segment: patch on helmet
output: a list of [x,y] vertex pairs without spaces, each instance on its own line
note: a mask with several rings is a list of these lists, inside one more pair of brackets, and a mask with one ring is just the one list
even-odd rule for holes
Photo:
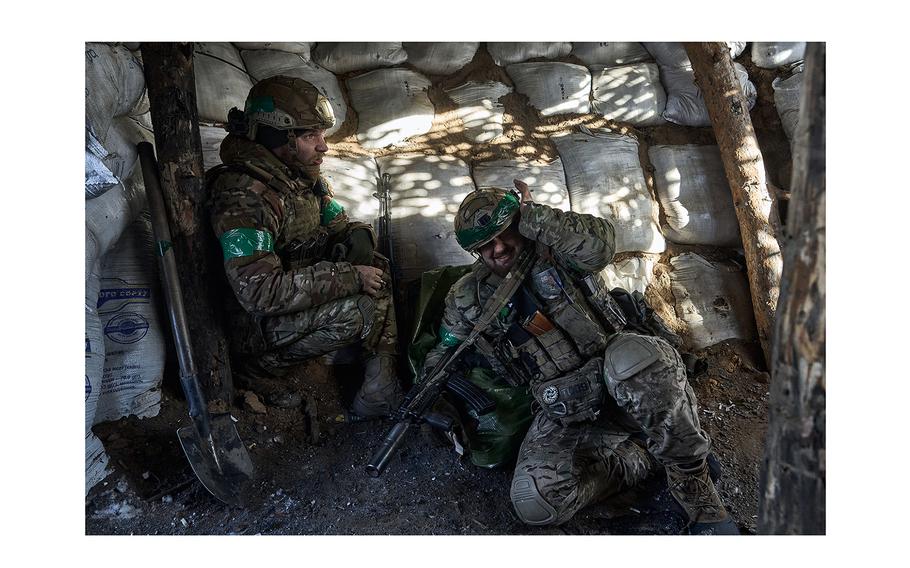
[[254,97],[247,101],[245,112],[275,112],[275,105],[273,97],[269,96],[257,96],[259,97]]
[[490,222],[491,218],[491,217],[488,213],[485,213],[478,219],[477,223],[481,226],[485,226]]
[[550,386],[546,387],[542,394],[543,401],[547,404],[553,404],[558,400],[559,396],[559,392],[556,386]]

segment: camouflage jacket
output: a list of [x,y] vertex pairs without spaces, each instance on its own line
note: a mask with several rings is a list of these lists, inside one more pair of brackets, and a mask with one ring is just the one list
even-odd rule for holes
[[[480,352],[484,343],[494,349],[495,357],[485,353],[495,371],[517,374],[533,384],[565,375],[582,367],[593,358],[602,354],[610,332],[602,324],[596,308],[592,306],[579,284],[581,277],[603,270],[612,259],[615,248],[614,228],[607,220],[589,215],[557,210],[543,204],[534,203],[524,207],[518,227],[519,233],[535,242],[537,255],[529,275],[518,292],[481,336],[476,345]],[[478,259],[471,271],[454,284],[446,297],[439,341],[427,356],[423,372],[433,366],[447,349],[464,341],[481,315],[486,302],[493,294],[501,280]],[[553,328],[540,335],[515,337],[516,325],[528,319],[528,313],[535,310],[542,314]],[[522,310],[517,299],[521,293],[526,299]],[[498,363],[512,369],[497,369]]]
[[370,227],[350,222],[342,207],[334,200],[327,182],[321,178],[315,181],[295,173],[264,147],[242,137],[229,134],[222,143],[220,153],[223,164],[207,172],[212,227],[222,246],[227,279],[240,305],[247,313],[258,317],[279,315],[303,310],[358,293],[362,285],[359,275],[350,263],[325,261],[327,251],[354,226]]

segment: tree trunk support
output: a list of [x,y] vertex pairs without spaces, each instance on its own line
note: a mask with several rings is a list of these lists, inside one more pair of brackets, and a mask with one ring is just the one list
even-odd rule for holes
[[227,412],[233,390],[227,344],[221,321],[213,308],[212,295],[214,276],[224,268],[218,264],[217,244],[207,221],[206,194],[196,98],[192,43],[151,42],[140,45],[149,99],[161,185],[168,214],[184,301],[199,378],[207,392],[210,412]]
[[771,368],[771,342],[775,310],[777,305],[782,267],[782,261],[778,237],[780,233],[779,219],[772,213],[772,198],[768,189],[762,156],[752,124],[747,103],[735,73],[728,47],[722,42],[684,43],[693,68],[696,81],[703,95],[717,141],[731,191],[742,238],[758,336],[769,368]]
[[763,534],[824,534],[826,525],[825,423],[826,355],[825,217],[826,213],[825,43],[811,43],[807,46],[805,75],[803,79],[799,121],[794,143],[794,158],[783,277],[773,345],[773,360],[768,432],[760,482],[758,531]]

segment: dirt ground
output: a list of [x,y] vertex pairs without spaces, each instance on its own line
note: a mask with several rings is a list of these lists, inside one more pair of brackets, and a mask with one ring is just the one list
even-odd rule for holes
[[[561,527],[537,528],[522,525],[514,515],[508,497],[511,469],[488,470],[475,467],[428,429],[411,434],[382,477],[370,478],[363,469],[391,423],[385,422],[340,422],[341,400],[348,395],[343,378],[356,376],[357,368],[312,362],[300,367],[298,377],[305,382],[306,409],[269,409],[263,414],[243,401],[232,413],[257,471],[244,507],[231,507],[216,500],[196,481],[177,441],[176,428],[189,424],[184,403],[166,382],[161,415],[141,421],[133,417],[94,427],[109,453],[115,472],[92,490],[85,503],[86,534],[266,534],[335,535],[462,534],[487,535],[536,534],[676,534],[684,528],[683,518],[674,511],[665,483],[659,476],[636,493],[625,495],[613,503],[592,505]],[[743,534],[754,534],[757,509],[758,476],[766,428],[768,375],[760,371],[754,344],[719,344],[700,353],[709,363],[708,370],[693,380],[702,424],[714,440],[714,451],[724,468],[718,489]]]
[[[300,367],[298,377],[307,396],[307,406],[288,410],[258,408],[254,399],[239,392],[233,414],[257,470],[245,507],[231,507],[218,502],[196,480],[177,441],[176,428],[190,423],[172,371],[165,382],[161,415],[150,419],[129,418],[94,427],[109,454],[114,473],[90,492],[85,505],[85,534],[477,534],[677,534],[684,528],[683,518],[674,511],[664,480],[658,479],[612,503],[589,506],[561,527],[535,528],[521,524],[512,511],[508,494],[511,469],[489,470],[474,467],[430,431],[411,432],[405,444],[381,478],[368,478],[364,468],[390,423],[344,423],[340,401],[349,396],[357,368],[313,362]],[[766,433],[769,378],[756,345],[728,341],[698,353],[708,362],[708,370],[693,379],[702,425],[713,439],[715,453],[724,468],[718,489],[743,534],[755,534],[758,502],[758,477]],[[499,80],[511,86],[509,77],[481,48],[472,62],[452,77],[433,77],[429,95],[438,112],[431,133],[412,138],[407,146],[370,153],[375,156],[408,152],[454,155],[468,162],[511,158],[547,162],[558,156],[549,136],[575,127],[607,127],[637,137],[648,187],[655,193],[647,149],[652,144],[716,143],[711,129],[670,125],[639,129],[609,122],[596,114],[541,117],[519,93],[505,96],[504,135],[488,144],[470,145],[444,91],[467,80]],[[771,182],[784,189],[789,185],[790,149],[773,105],[771,82],[779,72],[759,69],[750,63],[748,51],[736,61],[744,64],[758,90],[758,102],[751,114]],[[680,247],[672,245],[660,258],[648,299],[670,325],[676,328],[667,276],[668,260]],[[351,109],[348,120],[329,142],[334,155],[361,155],[366,152],[356,144],[356,113]],[[702,254],[735,257],[737,252],[688,247]]]

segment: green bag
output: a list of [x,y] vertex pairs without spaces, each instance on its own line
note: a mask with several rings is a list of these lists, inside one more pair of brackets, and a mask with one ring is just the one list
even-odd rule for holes
[[[492,468],[509,464],[515,459],[532,419],[531,406],[533,399],[528,385],[512,386],[488,369],[476,367],[468,372],[467,378],[496,402],[496,408],[487,414],[476,416],[456,397],[446,397],[460,413],[465,432],[468,454],[472,462],[479,467]],[[438,331],[444,309],[444,300],[451,286],[470,270],[470,266],[447,266],[425,272],[422,277],[413,336],[408,347],[408,358],[411,371],[416,376],[422,366],[427,354],[438,342]]]

